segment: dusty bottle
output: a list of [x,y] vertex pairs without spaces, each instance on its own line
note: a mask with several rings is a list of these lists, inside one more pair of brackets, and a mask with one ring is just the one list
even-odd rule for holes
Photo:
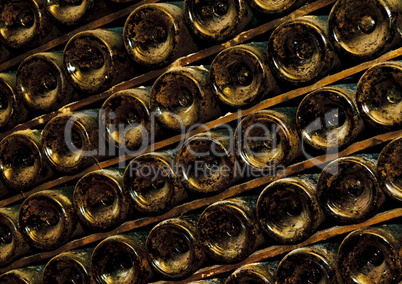
[[31,252],[30,246],[27,243],[20,232],[19,221],[18,219],[19,215],[19,206],[15,205],[10,207],[0,208],[0,266],[3,266],[13,261],[26,255]]
[[91,110],[79,112],[67,113],[59,115],[50,120],[45,126],[42,133],[42,141],[44,152],[51,166],[59,172],[67,174],[76,172],[95,163],[97,158],[104,149],[100,149],[99,136],[98,112]]
[[203,40],[217,42],[227,40],[244,30],[253,19],[253,15],[248,3],[248,1],[242,0],[184,0],[184,16],[188,27],[195,36]]
[[138,7],[130,14],[125,23],[123,35],[124,39],[124,43],[127,51],[134,61],[143,66],[154,67],[160,67],[172,62],[179,57],[189,54],[197,50],[197,47],[189,33],[184,20],[182,6],[182,2],[173,2],[171,3],[163,3],[145,4]]
[[15,87],[16,87],[16,77],[15,73],[0,73],[0,129],[9,129],[18,124],[27,120],[28,116],[28,111],[22,103],[20,99],[17,95]]
[[71,239],[81,236],[84,232],[82,227],[78,220],[73,207],[72,198],[73,188],[61,188],[52,190],[44,190],[31,195],[25,199],[21,206],[19,214],[19,219],[20,229],[26,240],[31,246],[43,250],[52,250],[57,248]]
[[1,200],[6,197],[10,195],[11,195],[12,191],[13,190],[11,190],[6,186],[2,180],[0,180],[0,200]]
[[10,50],[1,42],[0,43],[0,63],[2,63],[6,61],[12,57],[12,54]]
[[361,77],[357,86],[356,97],[358,107],[364,119],[372,125],[378,128],[387,129],[402,127],[402,94],[401,89],[402,87],[400,77],[402,73],[402,62],[398,61],[390,61],[375,65],[365,72],[362,77]]
[[44,267],[45,266],[32,266],[28,267],[17,269],[12,270],[5,273],[0,276],[0,284],[9,284],[13,283],[18,284],[42,284],[42,274]]
[[78,250],[75,250],[62,253],[52,258],[46,265],[43,272],[43,284],[57,284],[72,283],[89,284],[93,283],[91,280],[90,270],[92,249],[82,249]]
[[288,13],[296,9],[309,1],[305,0],[286,0],[282,1],[270,0],[251,0],[250,3],[251,6],[261,12],[267,14],[277,15],[281,15],[285,13]]
[[177,174],[177,168],[174,162],[175,155],[171,152],[167,151],[165,152],[154,152],[141,155],[133,159],[127,167],[124,174],[124,194],[131,202],[133,206],[137,211],[149,215],[161,214],[169,210],[180,203],[187,198],[187,193]]
[[104,169],[92,172],[91,172],[83,176],[77,183],[74,190],[73,199],[73,203],[77,216],[84,225],[95,230],[106,230],[111,229],[122,223],[127,217],[130,211],[130,207],[129,200],[123,195],[123,170],[117,169]]
[[62,52],[44,52],[32,55],[26,58],[18,67],[16,82],[16,91],[20,99],[29,110],[35,111],[41,113],[49,112],[60,108],[72,101],[78,98],[78,97],[74,89],[66,77],[62,59],[63,57]]
[[189,277],[202,266],[206,258],[205,254],[197,236],[196,228],[198,216],[182,216],[184,217],[170,219],[163,221],[154,227],[150,232],[146,241],[146,248],[149,255],[150,263],[156,273],[165,279],[180,279]]
[[336,2],[331,11],[328,22],[330,38],[334,45],[341,54],[355,60],[368,60],[379,56],[394,47],[401,42],[400,35],[400,25],[402,9],[402,3],[397,0],[364,0],[354,1],[342,0]]
[[400,224],[396,225],[393,224],[376,227],[370,227],[357,230],[349,234],[342,242],[338,252],[338,265],[345,284],[358,283],[369,283],[384,284],[399,283],[402,273],[401,243],[402,233],[402,228]]
[[320,203],[326,215],[341,223],[357,223],[367,219],[375,214],[385,201],[385,196],[378,179],[378,172],[376,162],[376,155],[361,155],[359,156],[351,156],[336,159],[325,167],[320,174],[317,186],[317,191]]
[[277,283],[286,284],[319,284],[338,284],[343,283],[336,262],[336,255],[339,245],[335,244],[321,244],[308,247],[300,248],[292,251],[285,256],[279,264],[276,274],[277,279]]
[[402,138],[397,138],[392,141],[384,147],[379,156],[377,165],[381,187],[391,198],[398,201],[402,201],[402,166],[401,162],[402,152]]
[[101,1],[87,0],[46,0],[46,9],[49,15],[57,22],[63,25],[68,26],[73,26],[83,22],[86,22],[88,17],[89,17],[96,2]]
[[296,127],[296,108],[290,107],[289,108],[265,110],[258,111],[245,117],[239,124],[235,132],[236,154],[239,160],[250,168],[265,172],[270,172],[279,169],[279,167],[287,165],[300,155],[301,151],[301,142]]
[[51,169],[43,152],[41,138],[41,132],[37,130],[30,130],[26,130],[15,132],[5,137],[0,143],[0,174],[2,179],[6,186],[16,190],[25,190],[34,186],[48,179],[53,176],[53,172]]
[[109,143],[119,147],[125,147],[130,151],[146,147],[152,143],[152,139],[158,137],[160,133],[160,129],[159,125],[152,116],[150,108],[150,89],[143,87],[117,92],[107,99],[102,106],[99,119],[101,125],[105,125],[106,134],[106,138]]
[[202,123],[213,119],[217,117],[222,113],[216,101],[215,96],[211,87],[209,77],[209,71],[203,66],[197,67],[181,67],[171,69],[160,76],[155,82],[152,87],[150,95],[151,99],[150,103],[152,112],[155,113],[157,119],[163,127],[172,130],[179,131],[189,127],[197,123]]
[[197,225],[200,241],[205,250],[210,257],[222,263],[234,263],[243,260],[247,257],[264,242],[264,238],[259,227],[258,222],[255,216],[255,210],[256,196],[240,197],[217,202],[206,208],[201,215]]
[[282,24],[274,30],[269,39],[267,52],[269,65],[272,71],[278,78],[287,83],[295,86],[312,84],[328,74],[330,71],[339,66],[339,60],[328,37],[327,24],[327,17],[305,16],[292,20],[288,21]]
[[233,139],[229,130],[218,130],[198,134],[191,137],[184,141],[177,153],[176,162],[180,179],[187,189],[193,192],[201,194],[216,194],[226,189],[233,184],[239,179],[236,168],[237,164],[233,150]]
[[122,33],[121,29],[105,30],[100,29],[81,32],[72,37],[65,46],[63,57],[64,66],[66,69],[68,77],[73,86],[84,93],[91,94],[103,91],[124,80],[134,75],[134,71],[133,66],[124,47]]
[[324,221],[325,217],[318,200],[316,187],[318,175],[304,175],[280,179],[272,183],[265,188],[260,195],[257,202],[256,213],[261,229],[266,233],[268,237],[278,242],[287,244],[299,242],[311,236]]
[[219,278],[215,278],[214,279],[210,279],[195,281],[187,283],[189,284],[224,284],[225,280],[226,279]]
[[145,235],[141,233],[130,233],[132,234],[118,235],[106,238],[96,246],[91,259],[91,270],[94,282],[102,284],[114,283],[125,284],[139,284],[146,283],[153,277],[153,273],[147,259],[147,256],[145,248]]
[[236,270],[229,276],[225,282],[225,284],[242,284],[246,283],[265,284],[275,284],[276,274],[275,276],[278,263],[272,262],[262,262],[260,263],[254,263],[242,266]]
[[2,1],[0,8],[0,24],[1,28],[0,39],[6,46],[13,49],[26,48],[31,48],[46,42],[46,41],[50,36],[53,28],[53,24],[48,15],[45,8],[45,0],[16,0],[12,1]]
[[355,85],[345,85],[333,86],[321,88],[310,93],[303,99],[298,108],[296,116],[296,122],[298,130],[303,141],[305,143],[314,149],[321,151],[333,151],[349,145],[354,140],[355,140],[364,129],[364,124],[357,106],[356,101]]
[[252,43],[250,44],[243,44],[228,48],[219,53],[214,59],[211,65],[210,74],[210,79],[219,100],[223,103],[232,107],[239,108],[249,106],[256,103],[265,98],[271,97],[279,93],[279,89],[274,77],[269,69],[265,43]]

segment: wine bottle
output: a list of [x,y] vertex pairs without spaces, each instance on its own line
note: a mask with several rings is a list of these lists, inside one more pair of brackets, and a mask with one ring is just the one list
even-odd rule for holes
[[342,0],[336,2],[331,11],[328,20],[329,32],[331,41],[342,56],[345,56],[353,60],[363,61],[375,58],[394,47],[401,42],[400,35],[400,25],[402,9],[402,3],[397,0],[364,0],[354,1]]
[[73,204],[77,215],[80,221],[86,226],[94,230],[106,230],[111,229],[122,223],[127,217],[130,211],[130,207],[129,200],[123,195],[123,170],[117,169],[103,169],[97,171],[91,172],[83,176],[77,183],[74,190],[73,199]]
[[202,123],[213,119],[217,117],[221,114],[220,108],[216,101],[213,91],[210,84],[209,75],[209,71],[202,66],[197,67],[181,67],[173,68],[161,75],[155,82],[152,87],[150,95],[151,99],[150,103],[152,111],[163,127],[169,130],[179,131],[189,127],[197,123]]
[[47,41],[52,33],[53,25],[45,9],[45,0],[15,0],[13,1],[3,1],[0,6],[0,24],[1,28],[0,39],[6,46],[13,49],[30,48],[37,46]]
[[302,5],[308,2],[307,0],[286,0],[282,1],[268,0],[251,0],[250,3],[251,6],[261,12],[265,14],[276,15],[280,15],[291,12],[292,11],[296,9]]
[[0,143],[0,172],[1,178],[5,185],[10,188],[16,190],[25,190],[53,177],[53,172],[49,166],[46,158],[43,152],[41,138],[41,132],[37,130],[32,130],[29,129],[15,132],[5,137]]
[[357,86],[356,97],[358,107],[364,119],[369,123],[377,128],[388,129],[397,128],[402,126],[402,98],[400,77],[402,73],[402,62],[394,61],[390,61],[375,65],[366,71],[361,77]]
[[41,113],[53,111],[62,107],[72,101],[78,98],[77,94],[66,77],[62,59],[62,52],[44,52],[42,53],[37,53],[26,58],[18,67],[16,82],[16,92],[20,99],[29,110]]
[[145,236],[141,233],[132,233],[128,234],[112,236],[105,239],[96,246],[91,259],[91,270],[94,281],[101,284],[115,283],[124,284],[139,284],[146,283],[153,277],[153,273],[147,259],[146,251],[144,246],[145,242]]
[[237,174],[237,163],[233,151],[233,139],[229,130],[216,130],[195,135],[185,140],[177,152],[176,161],[178,172],[178,176],[187,189],[195,193],[202,194],[216,194],[226,189],[231,185],[235,183],[239,178]]
[[351,84],[346,85],[332,86],[318,89],[310,93],[303,99],[298,108],[296,118],[297,127],[303,142],[318,151],[333,151],[347,146],[361,134],[364,129],[364,123],[356,104],[356,99],[355,86]]
[[198,216],[182,216],[184,217],[170,219],[163,221],[155,226],[150,232],[146,241],[146,248],[149,255],[150,263],[155,272],[165,279],[182,279],[190,276],[201,267],[206,259],[205,254],[201,246],[197,236],[196,228]]
[[210,75],[210,79],[219,100],[225,104],[235,108],[239,108],[249,106],[258,102],[265,98],[271,97],[279,93],[279,88],[269,68],[265,43],[252,43],[250,44],[242,44],[225,49],[216,56],[211,64]]
[[239,262],[247,257],[264,242],[264,238],[259,227],[258,222],[255,216],[255,210],[256,196],[242,197],[225,200],[214,203],[208,207],[202,212],[197,225],[197,229],[201,244],[208,255],[219,262],[224,263],[234,263]]
[[236,153],[238,160],[253,169],[263,172],[268,172],[276,171],[279,167],[288,165],[301,154],[301,142],[296,127],[296,108],[290,107],[288,108],[282,108],[258,111],[248,115],[238,125],[235,132]]
[[276,274],[276,270],[279,263],[273,262],[263,262],[259,263],[255,263],[244,265],[234,271],[226,280],[225,284],[235,284],[250,283],[254,283],[275,284]]
[[338,158],[327,165],[320,174],[317,186],[317,192],[320,203],[326,215],[341,223],[358,223],[367,219],[375,214],[385,201],[385,196],[378,179],[378,172],[376,164],[376,155],[362,155],[360,156],[353,156]]
[[279,79],[288,84],[296,86],[312,84],[328,74],[330,71],[339,66],[339,60],[328,37],[327,24],[327,17],[305,16],[292,20],[288,21],[282,24],[274,30],[269,39],[267,52],[269,65],[272,71]]
[[13,190],[11,190],[6,186],[2,180],[0,180],[0,200],[1,200],[6,197],[10,195],[12,191]]
[[19,230],[20,229],[18,220],[19,214],[19,204],[14,206],[0,208],[0,267],[10,263],[15,260],[24,256],[31,252],[30,247],[23,237]]
[[210,279],[195,281],[187,283],[189,284],[224,284],[225,280],[226,279],[219,278],[215,278],[214,279]]
[[395,200],[402,201],[402,166],[401,162],[402,152],[402,138],[397,138],[392,141],[385,146],[381,152],[379,156],[377,165],[381,187],[385,192],[389,196]]
[[117,147],[127,147],[125,148],[132,151],[140,147],[145,147],[151,144],[151,140],[159,136],[160,132],[160,126],[152,116],[150,108],[150,102],[149,89],[141,87],[140,88],[130,89],[118,92],[114,94],[105,101],[102,106],[99,119],[101,125],[105,125],[106,131],[106,140]]
[[73,238],[83,235],[84,231],[74,211],[72,200],[73,188],[58,188],[60,189],[45,190],[35,193],[26,198],[22,204],[19,213],[19,219],[20,229],[27,242],[33,247],[43,250],[54,250]]
[[312,235],[324,221],[324,213],[320,206],[317,196],[317,192],[316,188],[318,175],[301,175],[277,180],[267,186],[260,195],[257,202],[256,213],[261,229],[266,233],[268,237],[278,242],[287,244],[299,242],[306,239]]
[[187,193],[180,179],[177,175],[177,168],[174,162],[174,153],[167,151],[165,152],[154,152],[141,155],[133,159],[127,167],[124,174],[124,193],[136,210],[147,215],[159,215],[169,210],[180,203],[188,197]]
[[46,265],[43,272],[43,284],[53,284],[72,283],[89,284],[93,283],[91,278],[90,271],[91,257],[92,249],[81,249],[79,250],[75,250],[62,253],[52,258]]
[[216,42],[227,40],[244,30],[253,19],[253,15],[248,3],[248,1],[242,0],[184,0],[184,16],[188,27],[195,36],[205,41]]
[[160,67],[168,64],[180,57],[192,53],[198,49],[189,33],[184,20],[182,7],[180,7],[181,2],[174,2],[170,3],[161,3],[145,4],[138,7],[130,14],[125,23],[123,36],[125,46],[127,51],[134,61],[143,66],[154,67]]
[[16,77],[15,73],[0,73],[0,128],[6,130],[4,129],[9,129],[20,123],[25,121],[28,117],[28,111],[22,103],[16,93]]
[[110,30],[100,29],[80,32],[72,37],[68,42],[65,47],[63,55],[63,61],[67,72],[68,78],[75,88],[87,94],[91,94],[103,91],[124,80],[135,75],[133,65],[130,61],[124,46],[121,29],[116,29]]
[[338,284],[343,283],[336,262],[336,252],[339,245],[335,244],[319,244],[309,247],[305,247],[294,250],[289,253],[283,258],[279,264],[276,275],[277,279],[277,283],[285,284],[298,283],[303,284],[307,283]]
[[87,0],[45,0],[46,9],[49,15],[57,22],[63,25],[68,26],[74,26],[85,21],[87,23],[87,18],[91,16],[92,10],[96,4],[93,2],[99,2],[101,1]]
[[0,43],[0,63],[2,63],[10,59],[12,56],[13,55],[9,49],[1,42]]
[[49,121],[45,126],[42,133],[42,141],[44,152],[51,166],[59,172],[69,174],[76,172],[95,163],[102,149],[99,149],[99,135],[98,112],[91,110],[85,111],[60,114]]
[[369,283],[384,284],[399,283],[402,273],[401,245],[402,231],[401,225],[388,224],[383,226],[363,228],[352,232],[342,241],[338,254],[338,265],[345,284],[358,283]]
[[28,266],[30,267],[26,267],[18,269],[11,270],[5,273],[0,276],[0,284],[42,284],[42,274],[44,266]]

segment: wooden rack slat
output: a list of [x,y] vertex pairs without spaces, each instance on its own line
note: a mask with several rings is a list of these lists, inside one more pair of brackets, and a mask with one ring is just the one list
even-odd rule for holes
[[[81,238],[70,242],[53,251],[38,253],[18,260],[6,267],[0,269],[0,274],[10,270],[30,265],[50,258],[65,251],[76,249],[102,240],[107,237],[114,235],[124,233],[136,229],[160,222],[164,220],[182,215],[194,210],[202,208],[220,200],[227,199],[265,185],[276,179],[296,174],[340,157],[350,155],[363,150],[385,143],[402,136],[402,130],[383,134],[361,141],[355,143],[339,153],[331,155],[324,155],[292,165],[283,171],[279,172],[277,176],[267,176],[259,178],[237,185],[233,186],[227,190],[217,195],[192,201],[176,207],[162,215],[154,217],[148,217],[126,222],[114,230],[107,232],[98,233]],[[378,220],[379,217],[375,217],[361,224],[374,221],[373,220]],[[219,266],[220,269],[229,269],[224,267]],[[284,248],[279,247],[286,250],[286,245]],[[318,240],[326,240],[322,238]]]

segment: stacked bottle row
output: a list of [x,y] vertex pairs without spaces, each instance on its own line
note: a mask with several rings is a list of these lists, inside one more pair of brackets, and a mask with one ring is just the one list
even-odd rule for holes
[[[243,231],[245,227],[238,227],[236,223],[230,222],[220,223],[220,228],[227,236],[215,235],[210,247],[203,242],[208,229],[202,227],[202,219],[209,214],[206,209],[196,225],[197,216],[192,215],[166,220],[160,223],[149,232],[133,232],[106,238],[93,248],[87,248],[65,252],[54,257],[44,266],[30,267],[10,271],[0,276],[0,283],[12,283],[18,279],[26,279],[24,283],[64,283],[69,280],[78,283],[146,283],[151,280],[164,279],[177,280],[186,278],[211,261],[208,257],[219,255],[220,260],[227,261],[231,258],[230,252],[237,254],[239,244],[242,249],[251,238],[257,236]],[[294,250],[283,257],[281,261],[257,263],[243,266],[235,271],[226,279],[217,279],[215,283],[244,283],[244,281],[256,281],[256,283],[363,283],[389,284],[398,283],[401,277],[401,247],[400,240],[402,229],[401,224],[388,224],[380,226],[359,229],[347,235],[340,244],[334,243],[319,244]],[[233,212],[232,221],[245,212],[232,208]],[[230,240],[224,247],[222,237]],[[223,246],[217,248],[217,243]]]

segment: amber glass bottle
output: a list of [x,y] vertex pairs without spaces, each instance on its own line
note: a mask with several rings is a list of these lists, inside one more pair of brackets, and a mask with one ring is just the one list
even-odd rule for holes
[[227,40],[244,30],[254,17],[247,1],[243,0],[184,0],[184,13],[185,19],[190,30],[195,36],[203,40],[217,42]]
[[165,279],[182,279],[190,276],[202,266],[206,258],[202,247],[198,239],[196,228],[198,216],[182,216],[184,217],[170,219],[163,221],[154,227],[150,232],[146,241],[146,248],[149,255],[150,262],[155,272]]
[[233,139],[230,132],[225,130],[218,130],[216,131],[206,132],[195,135],[184,141],[177,153],[176,160],[178,171],[178,175],[183,183],[190,191],[201,194],[215,194],[225,190],[239,179],[237,172],[237,165],[233,150]]
[[143,284],[148,283],[153,276],[151,268],[147,260],[147,254],[144,246],[145,242],[145,235],[141,233],[132,233],[128,234],[112,236],[105,239],[96,246],[91,259],[91,271],[94,282],[102,284],[116,283],[123,284]]
[[77,183],[74,190],[73,201],[75,211],[78,217],[83,224],[88,227],[95,230],[106,230],[111,229],[122,223],[127,217],[130,211],[130,207],[129,200],[123,195],[123,169],[103,169],[97,171],[91,172],[83,176]]
[[66,77],[62,59],[62,52],[45,52],[35,54],[28,57],[19,65],[17,73],[16,86],[16,91],[21,100],[30,111],[35,111],[39,113],[49,112],[57,109],[78,98],[77,94]]
[[0,266],[3,266],[13,261],[26,255],[31,251],[30,247],[25,240],[22,235],[20,231],[19,222],[19,205],[15,205],[15,206],[0,208]]
[[353,156],[340,158],[335,160],[326,166],[320,174],[317,186],[318,195],[322,208],[327,215],[341,223],[357,223],[367,219],[376,213],[385,201],[385,196],[378,179],[378,174],[376,162],[376,155],[363,155],[359,156]]
[[59,115],[50,120],[45,126],[42,133],[42,141],[44,152],[50,163],[53,168],[62,173],[73,173],[78,171],[95,163],[97,158],[103,150],[99,148],[99,135],[98,112],[93,110],[79,112],[67,113]]
[[239,160],[247,166],[260,171],[267,172],[273,171],[279,168],[279,166],[286,166],[301,154],[301,142],[296,127],[296,108],[290,107],[289,108],[264,110],[253,113],[245,117],[239,124],[235,132],[236,154]]
[[337,249],[340,246],[336,244],[321,244],[313,246],[301,248],[294,250],[285,256],[279,264],[276,274],[277,278],[277,283],[286,284],[319,284],[338,284],[343,283],[336,263]]
[[197,227],[201,243],[208,255],[219,262],[224,263],[235,263],[245,259],[249,255],[264,242],[264,239],[255,216],[255,209],[256,197],[251,196],[249,197],[240,197],[217,202],[211,205],[204,210],[198,222]]
[[328,22],[330,38],[334,45],[343,55],[355,60],[366,60],[375,58],[394,47],[401,42],[400,35],[400,23],[402,14],[402,3],[397,0],[364,0],[354,1],[342,0],[336,2],[331,11]]
[[220,101],[225,104],[235,108],[239,108],[249,106],[256,103],[265,98],[271,97],[279,93],[279,88],[269,68],[268,63],[265,43],[252,43],[250,44],[244,44],[235,46],[225,49],[216,56],[211,65],[210,74],[211,82]]
[[402,275],[402,264],[401,249],[402,228],[400,224],[396,225],[391,224],[377,227],[370,227],[357,230],[349,234],[342,242],[338,254],[338,265],[345,284],[364,283],[370,283],[383,284],[398,283]]
[[53,174],[53,172],[50,168],[42,149],[41,136],[41,132],[37,130],[25,130],[21,131],[15,132],[5,137],[0,143],[0,174],[2,179],[6,186],[16,190],[25,190],[34,186],[50,178]]
[[304,4],[308,2],[307,0],[285,0],[281,1],[271,0],[251,0],[250,3],[252,7],[258,10],[263,13],[268,14],[277,15],[281,15],[285,13],[288,13],[294,10]]
[[317,81],[339,65],[339,60],[328,37],[327,24],[327,17],[305,16],[292,20],[288,21],[282,24],[274,30],[270,37],[267,50],[269,59],[269,64],[273,73],[280,79],[286,83],[298,86],[311,84]]
[[203,66],[197,67],[183,67],[173,68],[161,75],[155,82],[152,87],[151,94],[151,111],[155,114],[157,119],[165,129],[178,131],[191,126],[197,123],[202,123],[213,119],[217,117],[221,114],[220,108],[216,101],[215,96],[211,87],[209,77],[209,71]]
[[229,276],[225,282],[225,284],[243,284],[247,283],[258,284],[275,284],[276,274],[276,270],[279,263],[273,262],[262,262],[260,263],[255,263],[244,265],[237,269]]
[[63,57],[64,66],[66,69],[68,77],[73,86],[84,93],[91,94],[103,91],[124,80],[134,75],[133,65],[129,59],[123,43],[122,33],[121,29],[105,30],[100,29],[81,32],[72,37],[65,46]]
[[362,77],[361,77],[357,86],[356,97],[358,107],[364,119],[372,125],[378,128],[387,129],[402,127],[402,83],[401,79],[402,73],[402,62],[396,61],[390,61],[375,65],[365,72]]
[[180,203],[187,197],[187,193],[180,179],[177,175],[177,168],[174,162],[175,156],[173,152],[168,151],[164,152],[154,152],[141,155],[133,159],[127,167],[124,174],[124,191],[125,195],[131,202],[134,208],[138,211],[148,215],[162,214]]
[[402,201],[402,165],[401,161],[402,153],[402,138],[397,138],[384,147],[379,156],[377,165],[381,187],[391,198],[398,201]]
[[79,250],[75,250],[62,253],[52,258],[46,265],[43,272],[43,284],[57,284],[72,283],[89,284],[93,283],[91,278],[90,271],[91,257],[92,249],[81,249]]
[[72,198],[73,188],[61,188],[59,189],[41,191],[31,195],[25,199],[20,208],[19,217],[20,230],[29,244],[33,247],[43,250],[52,250],[57,248],[68,241],[76,237],[80,236],[84,233],[73,208]]
[[109,97],[103,104],[100,113],[100,125],[105,125],[106,134],[106,138],[110,144],[121,147],[125,147],[129,150],[135,150],[140,147],[145,147],[151,144],[151,139],[158,137],[160,133],[160,129],[159,125],[152,116],[150,108],[150,89],[141,86],[140,88],[130,89],[118,92]]
[[54,20],[59,23],[63,25],[69,26],[73,26],[85,21],[91,12],[92,9],[96,2],[100,2],[102,1],[90,0],[46,0],[45,3],[47,11]]
[[126,21],[123,34],[125,47],[132,58],[141,65],[155,68],[166,65],[171,62],[180,57],[192,53],[198,49],[191,37],[184,21],[183,11],[180,6],[181,2],[173,2],[171,3],[164,3],[144,4],[135,9],[129,16]]
[[364,124],[357,106],[356,101],[355,85],[340,85],[321,88],[310,93],[303,99],[298,108],[296,119],[297,127],[304,143],[317,150],[322,151],[331,151],[343,148],[355,140],[364,129]]
[[324,213],[320,206],[317,196],[316,186],[318,175],[304,175],[280,179],[270,184],[263,190],[258,199],[256,211],[258,220],[263,231],[272,239],[278,242],[287,244],[299,242],[311,236],[324,221]]
[[16,77],[15,73],[0,73],[0,129],[7,129],[11,128],[16,125],[27,120],[28,116],[28,111],[22,103],[20,99],[17,95],[15,87],[16,85]]
[[0,276],[0,284],[42,284],[42,271],[43,273],[44,266],[32,266],[28,267],[11,270],[5,273]]

